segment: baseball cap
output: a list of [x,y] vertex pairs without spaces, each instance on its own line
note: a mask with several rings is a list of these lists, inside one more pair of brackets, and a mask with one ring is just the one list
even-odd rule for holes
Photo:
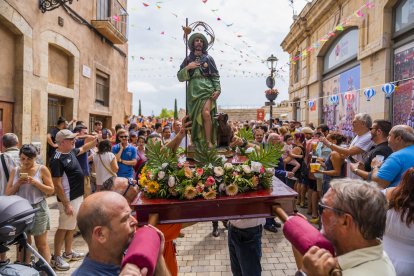
[[62,129],[56,134],[56,138],[55,138],[57,142],[60,142],[66,139],[72,139],[76,137],[78,135],[76,134],[71,132],[70,130],[66,129]]
[[307,134],[313,134],[313,130],[309,127],[303,127],[301,130],[302,133]]

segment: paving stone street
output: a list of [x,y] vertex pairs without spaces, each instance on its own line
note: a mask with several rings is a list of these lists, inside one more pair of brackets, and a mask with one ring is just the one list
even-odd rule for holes
[[[227,242],[227,233],[220,221],[219,225],[220,231],[220,236],[216,238],[211,236],[212,226],[211,222],[205,222],[193,225],[182,230],[185,236],[176,240],[177,257],[179,269],[179,275],[189,276],[210,275],[232,275],[231,273]],[[281,231],[277,233],[271,233],[264,230],[262,241],[262,262],[263,276],[270,275],[294,275],[296,267],[290,244],[284,237]],[[48,197],[48,203],[50,208],[51,222],[51,230],[48,234],[48,239],[51,250],[53,253],[53,239],[58,223],[58,213],[56,201],[56,197]],[[87,246],[81,236],[74,238],[74,250],[87,253]],[[66,276],[71,274],[81,263],[80,261],[70,263],[71,269],[65,272],[57,272],[58,275]],[[13,261],[15,257],[15,247],[7,254]]]

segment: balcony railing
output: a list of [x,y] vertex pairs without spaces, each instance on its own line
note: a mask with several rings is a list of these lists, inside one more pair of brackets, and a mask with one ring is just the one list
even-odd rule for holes
[[96,20],[92,20],[92,24],[100,33],[106,37],[115,44],[123,44],[127,42],[128,38],[128,19],[129,15],[119,2],[118,0],[97,0],[96,15]]

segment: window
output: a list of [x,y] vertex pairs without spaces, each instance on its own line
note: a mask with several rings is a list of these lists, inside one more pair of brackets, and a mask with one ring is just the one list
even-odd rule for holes
[[404,31],[408,28],[412,27],[413,26],[409,26],[414,24],[414,0],[403,0],[405,1],[401,1],[395,9],[395,21],[394,26],[395,32]]
[[356,59],[357,55],[358,47],[358,29],[351,29],[348,31],[343,33],[330,47],[324,59],[324,74],[354,59]]
[[109,18],[110,18],[111,13],[110,2],[109,0],[97,0],[97,14],[96,19],[99,20],[106,20]]
[[100,105],[104,106],[109,107],[109,75],[106,74],[98,70],[96,74],[96,95],[95,102]]

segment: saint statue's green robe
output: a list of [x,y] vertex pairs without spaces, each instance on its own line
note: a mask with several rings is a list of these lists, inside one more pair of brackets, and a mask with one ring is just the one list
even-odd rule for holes
[[[193,143],[196,148],[200,148],[206,142],[205,135],[205,131],[203,126],[202,111],[207,100],[211,98],[214,91],[221,91],[219,74],[212,76],[204,76],[200,68],[193,69],[190,77],[190,72],[183,68],[177,74],[178,80],[182,82],[184,81],[188,81],[187,102],[188,113],[192,122],[191,137]],[[215,146],[216,142],[217,128],[217,123],[214,117],[217,112],[216,100],[212,100],[210,113],[212,120],[212,130],[211,141]]]

